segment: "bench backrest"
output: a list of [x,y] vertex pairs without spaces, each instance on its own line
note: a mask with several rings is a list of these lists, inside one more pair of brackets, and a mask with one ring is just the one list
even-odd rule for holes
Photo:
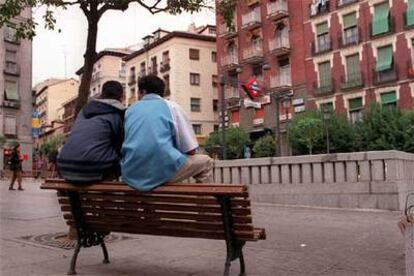
[[228,197],[231,201],[231,210],[235,234],[240,240],[253,241],[264,238],[264,229],[254,229],[252,221],[248,188],[244,185],[206,184],[176,184],[170,183],[162,186],[150,192],[139,192],[122,183],[107,182],[84,186],[72,185],[56,179],[49,179],[40,187],[44,189],[53,189],[58,190],[59,202],[67,222],[70,226],[75,223],[72,211],[71,201],[68,195],[72,192],[77,192],[84,226],[90,230],[106,232],[122,232],[140,234],[160,235],[214,239],[225,239],[221,208],[216,197]]

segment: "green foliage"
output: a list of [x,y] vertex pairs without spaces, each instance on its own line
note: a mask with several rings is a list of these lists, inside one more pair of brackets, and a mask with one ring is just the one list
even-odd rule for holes
[[399,108],[385,107],[378,104],[374,104],[364,113],[362,121],[357,126],[357,133],[358,149],[362,151],[383,150],[398,150],[410,152],[414,152],[414,117],[413,112],[403,113]]
[[6,141],[6,138],[2,135],[0,135],[0,147],[4,145]]
[[57,151],[60,146],[65,142],[66,138],[64,135],[58,135],[54,137],[53,137],[46,142],[47,143],[42,144],[40,150],[42,153],[47,155],[48,154],[54,151]]
[[256,141],[253,148],[254,156],[255,157],[269,157],[274,156],[274,155],[276,151],[276,142],[273,136],[269,135],[266,135]]
[[235,9],[237,2],[236,0],[224,0],[219,3],[218,3],[217,7],[218,13],[222,15],[227,27],[230,31],[236,31],[236,27],[234,21],[234,17]]
[[[243,150],[244,146],[250,143],[250,139],[248,134],[240,128],[230,128],[225,131],[225,143],[227,147],[227,159],[235,159],[242,158],[243,154]],[[221,131],[211,133],[205,144],[206,150],[210,153],[217,149],[221,148]]]

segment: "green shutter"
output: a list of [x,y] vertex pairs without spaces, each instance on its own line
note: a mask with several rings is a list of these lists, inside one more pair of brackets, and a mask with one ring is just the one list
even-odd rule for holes
[[357,21],[356,12],[349,14],[343,16],[343,21],[344,29],[346,29],[357,25]]
[[347,75],[348,78],[346,79],[350,80],[358,78],[360,73],[360,69],[359,68],[360,64],[359,59],[359,55],[357,54],[358,55],[354,55],[346,57]]
[[324,103],[320,104],[320,109],[322,112],[327,111],[332,111],[334,110],[333,103],[331,102],[326,102],[328,103]]
[[330,62],[326,62],[324,63],[320,63],[319,66],[320,85],[320,87],[327,87],[331,85],[331,69]]
[[359,98],[350,99],[349,102],[349,109],[350,111],[357,110],[361,109],[363,105],[362,98],[363,97],[359,97]]
[[372,33],[373,35],[377,35],[385,33],[389,31],[390,27],[388,23],[388,18],[390,14],[390,11],[388,7],[388,3],[387,2],[382,4],[374,6],[375,13],[374,14],[374,18],[372,21]]
[[17,83],[13,82],[6,82],[5,88],[6,96],[7,100],[11,100],[18,101],[19,99],[19,97]]
[[397,102],[396,93],[395,91],[391,91],[393,92],[388,92],[381,94],[381,103],[384,104],[389,104]]
[[378,48],[378,54],[376,67],[376,71],[378,72],[386,70],[391,69],[392,65],[393,55],[393,50],[392,46],[388,46],[384,47]]
[[316,27],[317,34],[318,36],[324,34],[328,33],[329,32],[328,28],[328,24],[327,22],[323,22],[325,23],[318,24]]
[[408,7],[406,17],[407,22],[406,20],[408,26],[410,26],[414,25],[414,0],[408,0]]

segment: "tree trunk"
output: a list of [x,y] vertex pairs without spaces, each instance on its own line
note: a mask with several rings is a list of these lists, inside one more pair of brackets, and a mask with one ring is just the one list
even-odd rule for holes
[[91,81],[94,63],[95,63],[97,53],[96,52],[96,46],[98,27],[99,16],[95,13],[92,10],[88,17],[88,27],[87,44],[85,53],[84,58],[84,63],[81,81],[79,88],[78,95],[77,103],[75,111],[75,115],[77,115],[81,109],[87,102],[88,100]]

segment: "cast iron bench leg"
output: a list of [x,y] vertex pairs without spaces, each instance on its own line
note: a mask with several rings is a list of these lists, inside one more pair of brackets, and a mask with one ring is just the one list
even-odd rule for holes
[[69,270],[67,274],[68,275],[75,275],[77,274],[75,268],[76,270],[76,265],[77,257],[79,253],[81,246],[80,242],[78,242],[75,249],[74,253],[72,257]]
[[246,276],[245,267],[244,259],[242,250],[239,257],[240,265],[240,276]]
[[103,251],[104,257],[103,263],[106,264],[108,264],[110,262],[109,259],[108,252],[105,244],[103,240],[102,239],[101,246]]

